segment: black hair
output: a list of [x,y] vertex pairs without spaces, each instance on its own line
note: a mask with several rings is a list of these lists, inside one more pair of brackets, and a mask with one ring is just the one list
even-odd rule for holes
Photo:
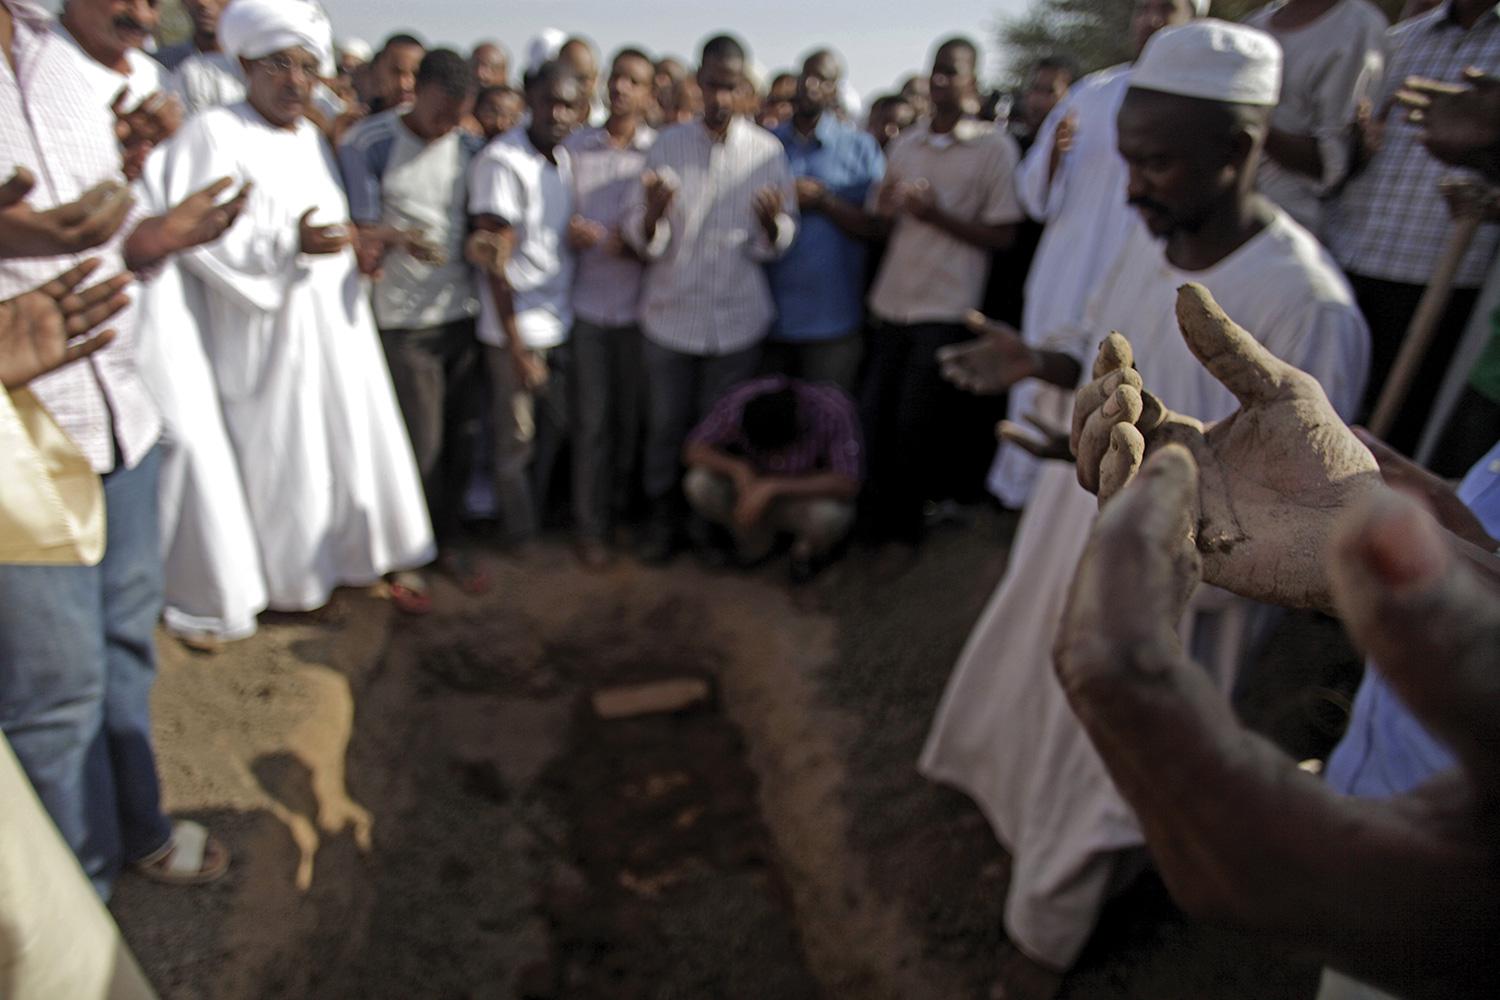
[[452,49],[440,48],[428,51],[421,62],[416,75],[416,87],[431,85],[440,88],[447,97],[454,99],[463,99],[470,91],[472,77],[467,60]]
[[799,430],[799,411],[797,394],[791,386],[787,386],[757,395],[745,404],[741,418],[741,428],[747,442],[755,451],[774,452],[786,448],[796,440]]
[[703,43],[700,55],[700,65],[711,60],[749,62],[748,50],[738,39],[730,35],[722,34],[711,37]]
[[405,45],[416,46],[425,49],[426,45],[422,40],[413,34],[404,32],[400,32],[389,36],[382,45],[381,52],[383,53],[393,47]]
[[1070,84],[1077,81],[1081,75],[1081,65],[1073,56],[1063,53],[1054,53],[1042,57],[1036,61],[1031,70],[1032,75],[1043,69],[1053,69],[1066,75]]
[[779,83],[786,80],[796,83],[798,79],[798,74],[790,71],[783,70],[774,74],[770,81],[768,89],[772,89]]
[[582,81],[578,72],[570,63],[560,59],[551,59],[523,75],[523,90],[529,94],[534,88],[571,80],[581,85]]
[[628,46],[618,49],[611,57],[610,63],[611,67],[620,60],[626,58],[636,58],[644,61],[652,67],[654,74],[655,66],[655,61],[640,48],[635,46]]
[[965,50],[969,53],[977,71],[979,58],[979,51],[977,45],[971,40],[964,36],[951,36],[941,41],[933,50],[934,54],[947,49],[957,48]]
[[496,95],[511,95],[519,97],[523,97],[522,93],[516,88],[508,84],[499,84],[482,87],[475,95],[475,106]]
[[910,100],[899,93],[892,93],[879,96],[873,100],[870,106],[870,113],[885,109],[897,104],[911,104]]

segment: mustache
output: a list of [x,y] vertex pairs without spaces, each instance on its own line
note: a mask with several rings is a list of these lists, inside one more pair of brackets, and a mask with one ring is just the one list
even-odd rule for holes
[[1128,199],[1128,206],[1133,208],[1150,210],[1158,214],[1164,215],[1169,214],[1169,210],[1164,206],[1148,198],[1142,197]]
[[128,15],[122,15],[113,19],[113,24],[117,30],[138,32],[143,34],[149,33],[149,29],[144,26],[136,19]]

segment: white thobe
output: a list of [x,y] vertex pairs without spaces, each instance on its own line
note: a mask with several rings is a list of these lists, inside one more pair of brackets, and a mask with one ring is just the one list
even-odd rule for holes
[[[228,641],[247,637],[256,631],[256,616],[266,608],[268,599],[256,539],[237,462],[224,421],[216,385],[203,340],[208,311],[202,283],[184,274],[176,259],[169,259],[138,290],[141,318],[137,364],[162,414],[164,426],[162,463],[158,491],[158,515],[164,579],[164,623],[172,633],[211,636]],[[166,162],[170,149],[163,147],[151,154],[137,189],[154,215],[168,208]]]
[[[1078,326],[1097,282],[1124,241],[1135,231],[1145,232],[1137,213],[1126,205],[1126,167],[1117,150],[1116,116],[1128,88],[1131,65],[1124,64],[1089,75],[1078,82],[1049,115],[1017,173],[1018,194],[1026,213],[1046,225],[1025,284],[1021,335],[1032,345],[1040,344],[1057,328]],[[989,475],[989,490],[1008,507],[1025,505],[1039,470],[1040,461],[1015,445],[1002,442]],[[1030,380],[1011,388],[1006,411],[1015,422],[1034,412],[1065,428],[1071,415],[1071,395]],[[1058,124],[1071,115],[1077,120],[1072,149],[1062,158],[1055,176],[1049,176],[1053,142]]]
[[172,74],[169,84],[183,104],[186,115],[191,116],[211,107],[225,106],[245,100],[246,86],[239,64],[221,52],[207,52],[195,51],[180,63]]
[[[1008,936],[1024,952],[1061,969],[1072,965],[1091,931],[1116,875],[1119,852],[1144,845],[1141,830],[1076,718],[1053,671],[1051,651],[1069,586],[1097,510],[1097,500],[1078,485],[1072,464],[1047,462],[1020,523],[1007,572],[972,633],[946,689],[920,762],[923,774],[970,794],[1014,857],[1005,914]],[[1144,384],[1175,410],[1207,421],[1233,412],[1236,400],[1193,358],[1174,319],[1177,288],[1191,280],[1206,285],[1226,312],[1280,357],[1316,376],[1341,414],[1352,415],[1362,391],[1369,353],[1369,332],[1336,265],[1310,234],[1279,211],[1273,224],[1207,271],[1188,273],[1171,266],[1144,227],[1122,247],[1077,330],[1058,334],[1053,342],[1090,365],[1097,345],[1111,329],[1129,337]]]
[[201,283],[206,305],[205,341],[257,536],[271,609],[305,611],[324,605],[336,585],[370,585],[387,572],[426,564],[436,554],[422,488],[377,336],[366,290],[351,250],[316,257],[299,253],[299,218],[312,207],[315,225],[349,224],[347,205],[330,151],[316,127],[302,119],[293,130],[273,128],[246,103],[205,111],[184,125],[168,149],[164,166],[167,195],[174,202],[220,176],[255,183],[241,217],[221,240],[182,255],[183,270]]

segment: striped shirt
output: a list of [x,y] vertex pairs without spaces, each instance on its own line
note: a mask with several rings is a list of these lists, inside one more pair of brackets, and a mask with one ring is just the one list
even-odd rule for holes
[[[773,374],[747,381],[730,389],[689,436],[688,444],[702,444],[744,457],[761,475],[801,476],[832,471],[860,482],[863,477],[863,445],[857,409],[849,395],[832,383],[813,383]],[[752,448],[742,429],[745,406],[757,397],[791,387],[797,398],[799,433],[788,447],[770,453]]]
[[[1,0],[14,18],[13,63],[0,59],[0,177],[8,177],[18,165],[27,167],[37,180],[25,203],[39,212],[74,200],[99,182],[123,179],[113,113],[90,81],[92,71],[81,51],[52,30],[52,17],[34,0]],[[114,343],[89,358],[33,381],[28,387],[101,474],[114,469],[116,446],[127,467],[133,467],[157,441],[161,428],[159,413],[138,373],[135,359],[137,311],[133,304],[109,321],[117,333]],[[43,284],[84,259],[97,256],[103,263],[90,282],[103,280],[124,270],[123,241],[146,214],[139,205],[114,237],[102,245],[78,255],[0,260],[0,299],[8,299]]]
[[[723,142],[715,142],[700,121],[689,122],[663,130],[647,158],[646,167],[677,184],[677,191],[649,246],[643,237],[644,191],[640,186],[633,193],[624,235],[649,261],[644,280],[640,320],[645,337],[670,350],[697,356],[717,356],[745,350],[765,338],[775,313],[763,264],[786,253],[797,232],[795,187],[781,143],[767,131],[737,116],[732,119]],[[752,208],[755,192],[770,185],[783,192],[783,209],[774,246],[768,239]]]
[[[621,229],[634,193],[639,189],[648,151],[657,137],[654,129],[639,123],[628,146],[617,146],[604,128],[586,128],[570,136],[564,144],[570,156],[575,193],[575,213],[613,232]],[[630,326],[636,324],[643,271],[642,263],[632,255],[614,252],[605,244],[579,253],[573,295],[574,311],[580,319],[605,328]]]
[[[1425,284],[1430,279],[1445,244],[1451,217],[1437,185],[1446,176],[1466,173],[1449,167],[1431,156],[1419,141],[1421,127],[1407,123],[1405,113],[1396,108],[1387,116],[1384,143],[1362,172],[1349,182],[1325,219],[1325,238],[1336,259],[1351,274],[1407,284]],[[1416,75],[1451,82],[1459,82],[1466,67],[1477,66],[1492,75],[1500,71],[1500,9],[1492,8],[1467,30],[1452,19],[1451,2],[1390,28],[1388,69],[1379,108],[1384,107],[1408,76]],[[1482,284],[1500,238],[1500,225],[1483,224],[1457,272],[1455,287],[1474,288]]]

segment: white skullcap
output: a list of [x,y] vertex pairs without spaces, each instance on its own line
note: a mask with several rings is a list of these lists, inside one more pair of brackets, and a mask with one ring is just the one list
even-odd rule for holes
[[529,41],[526,48],[527,58],[525,73],[533,73],[545,63],[556,59],[568,36],[557,28],[544,28],[538,35]]
[[1160,30],[1151,37],[1132,68],[1129,87],[1210,100],[1225,103],[1274,107],[1279,101],[1282,71],[1281,46],[1265,31],[1215,19],[1204,19]]
[[369,62],[373,56],[373,50],[370,44],[362,38],[351,37],[339,43],[336,47],[340,53],[354,58],[363,63]]
[[323,75],[332,75],[333,58],[331,24],[319,6],[306,0],[233,0],[222,12],[217,28],[217,36],[222,51],[230,58],[258,59],[290,48],[304,48],[316,57]]

